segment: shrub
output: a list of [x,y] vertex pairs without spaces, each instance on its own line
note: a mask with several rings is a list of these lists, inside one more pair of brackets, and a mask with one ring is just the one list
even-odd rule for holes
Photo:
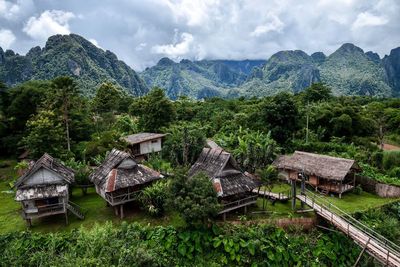
[[148,213],[153,216],[160,216],[164,214],[164,206],[166,201],[167,195],[168,181],[160,180],[147,187],[139,193],[138,199]]
[[362,185],[357,185],[353,190],[354,193],[358,195],[362,195],[361,194],[363,191],[362,187],[360,186]]

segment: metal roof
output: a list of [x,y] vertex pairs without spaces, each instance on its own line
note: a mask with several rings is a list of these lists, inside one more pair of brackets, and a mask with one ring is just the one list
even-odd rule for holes
[[132,145],[148,141],[164,137],[167,134],[153,133],[149,133],[143,132],[145,133],[139,133],[130,135],[123,137],[124,140],[131,145]]

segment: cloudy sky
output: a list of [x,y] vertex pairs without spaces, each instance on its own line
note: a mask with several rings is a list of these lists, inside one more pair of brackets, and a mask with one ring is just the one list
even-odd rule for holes
[[120,58],[137,70],[154,65],[162,57],[166,56],[178,61],[183,58],[194,59],[266,59],[274,53],[281,50],[301,49],[309,53],[320,51],[330,54],[344,42],[351,42],[367,51],[371,50],[377,52],[382,56],[389,53],[391,49],[400,46],[400,0],[323,0],[319,1],[305,0],[116,0],[70,0],[66,1],[50,0],[0,0],[0,47],[10,48],[21,54],[25,54],[30,48],[37,45],[44,46],[47,38],[54,34],[76,33],[88,39],[101,48],[113,51]]

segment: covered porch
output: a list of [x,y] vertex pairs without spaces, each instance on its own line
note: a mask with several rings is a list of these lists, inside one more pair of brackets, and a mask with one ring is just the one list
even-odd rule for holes
[[221,211],[218,212],[218,215],[222,215],[225,222],[226,218],[226,213],[228,213],[234,210],[241,209],[239,208],[244,208],[244,213],[247,213],[247,207],[249,206],[257,203],[258,195],[254,194],[250,194],[252,195],[247,195],[237,199],[226,199],[221,201]]

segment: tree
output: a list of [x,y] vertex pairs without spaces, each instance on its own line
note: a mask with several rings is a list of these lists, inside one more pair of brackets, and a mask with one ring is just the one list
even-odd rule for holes
[[48,100],[51,106],[57,109],[61,112],[65,128],[66,137],[67,145],[67,150],[71,151],[70,126],[70,115],[71,109],[76,102],[79,95],[76,82],[70,77],[66,76],[56,77],[52,82],[52,94],[50,94]]
[[[256,170],[256,174],[260,177],[262,184],[267,187],[270,192],[272,191],[273,185],[277,182],[278,178],[278,171],[275,166],[271,165],[270,165],[266,168],[258,169]],[[263,198],[263,210],[264,208],[265,198]]]
[[143,97],[139,99],[131,105],[130,111],[132,115],[140,115],[139,122],[140,127],[143,131],[158,132],[161,128],[169,125],[174,119],[176,115],[175,109],[172,103],[165,95],[164,91],[159,88],[155,88],[150,91],[148,95]]
[[97,91],[95,96],[92,101],[92,108],[95,112],[99,114],[109,112],[113,113],[119,109],[120,102],[122,98],[122,91],[109,82],[106,82],[101,84]]
[[22,139],[22,144],[25,148],[29,150],[32,155],[37,158],[46,152],[56,157],[61,157],[64,153],[63,144],[62,146],[63,138],[63,130],[61,125],[60,120],[57,116],[53,111],[45,110],[41,110],[38,114],[31,118],[27,123],[27,130],[28,134]]
[[266,100],[261,103],[261,110],[259,114],[257,114],[266,127],[266,129],[269,129],[274,140],[281,144],[287,143],[290,138],[293,134],[298,128],[298,124],[299,114],[297,106],[293,99],[293,96],[287,93],[281,93],[273,97],[271,101]]
[[326,86],[322,83],[313,83],[312,85],[304,90],[304,93],[303,98],[305,103],[312,102],[316,102],[329,100],[332,96],[332,93],[330,88]]
[[218,144],[232,152],[239,164],[244,168],[250,172],[253,172],[257,169],[263,168],[269,164],[275,159],[279,149],[277,144],[271,137],[271,132],[265,134],[259,131],[253,131],[240,127],[239,130],[229,134],[221,134],[216,136],[216,140]]
[[215,217],[220,207],[218,203],[217,195],[209,178],[203,174],[199,174],[189,178],[182,170],[179,170],[172,179],[170,183],[168,204],[170,208],[178,212],[188,225],[193,226],[199,226],[204,224],[209,220]]
[[165,157],[169,159],[173,163],[180,165],[180,164],[187,165],[194,163],[194,162],[200,153],[205,143],[205,127],[197,123],[181,123],[177,124],[172,124],[169,128],[165,128],[165,130],[168,134],[164,143],[163,152]]

